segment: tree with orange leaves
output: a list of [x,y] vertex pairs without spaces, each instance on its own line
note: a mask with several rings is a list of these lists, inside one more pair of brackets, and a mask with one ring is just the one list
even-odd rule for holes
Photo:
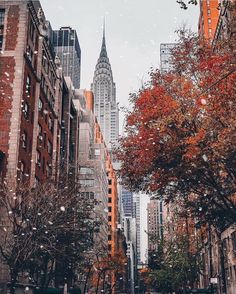
[[129,97],[133,105],[133,110],[127,114],[126,134],[121,138],[117,155],[121,163],[120,174],[124,184],[137,191],[143,190],[163,198],[167,202],[182,199],[188,209],[203,222],[207,221],[220,227],[236,222],[236,204],[235,200],[236,186],[236,150],[235,146],[236,132],[236,66],[234,54],[229,49],[212,51],[208,44],[204,44],[193,34],[184,30],[179,30],[179,41],[172,53],[172,68],[170,72],[164,73],[158,70],[151,70],[149,85]]

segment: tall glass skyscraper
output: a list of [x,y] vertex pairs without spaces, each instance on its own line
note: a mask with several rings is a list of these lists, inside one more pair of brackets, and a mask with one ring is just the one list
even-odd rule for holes
[[95,114],[97,118],[101,128],[104,138],[109,150],[111,149],[113,143],[116,143],[119,133],[119,111],[118,106],[116,102],[116,88],[115,84],[113,80],[113,76],[111,67],[107,53],[105,35],[105,26],[103,32],[102,46],[98,60],[96,65],[93,79],[93,83],[91,85],[91,89],[94,93],[95,105]]
[[121,196],[123,208],[123,216],[126,217],[134,217],[133,197],[133,193],[127,190],[122,186],[121,187]]
[[80,88],[81,63],[81,51],[76,31],[70,27],[61,27],[60,30],[53,31],[53,43],[55,50],[56,55],[60,58],[61,64],[63,71],[64,76],[69,76],[71,79],[74,87],[78,89]]

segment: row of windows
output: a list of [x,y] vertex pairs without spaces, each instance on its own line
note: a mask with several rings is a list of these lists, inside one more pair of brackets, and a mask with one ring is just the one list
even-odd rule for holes
[[94,192],[80,192],[79,195],[80,196],[87,199],[92,199],[92,201],[95,197]]
[[52,68],[50,68],[50,63],[49,58],[48,58],[46,53],[44,49],[42,55],[42,65],[45,71],[48,76],[49,79],[52,86],[53,87],[55,87],[56,83],[56,77],[54,72]]
[[80,179],[79,182],[82,187],[93,187],[94,185],[94,179]]
[[80,174],[85,174],[83,175],[87,174],[90,175],[94,174],[94,169],[92,168],[84,167],[80,167]]
[[50,105],[51,105],[52,108],[54,108],[54,102],[55,104],[54,96],[51,92],[48,86],[44,77],[42,75],[41,80],[41,88],[43,89],[44,93],[48,100]]

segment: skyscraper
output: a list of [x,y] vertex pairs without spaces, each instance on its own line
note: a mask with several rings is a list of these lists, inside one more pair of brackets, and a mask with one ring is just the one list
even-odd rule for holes
[[53,31],[53,44],[57,55],[60,59],[63,72],[64,76],[69,76],[71,79],[74,87],[78,89],[80,88],[80,84],[81,62],[81,51],[76,31],[70,27],[61,27],[60,30]]
[[162,73],[170,71],[172,67],[171,61],[171,57],[172,49],[177,45],[174,43],[162,43],[160,46],[160,61],[161,63],[160,68]]
[[112,143],[115,143],[118,137],[119,131],[119,111],[118,106],[116,102],[116,88],[115,84],[113,80],[113,76],[111,67],[107,53],[105,35],[105,25],[103,29],[103,34],[102,45],[99,57],[96,65],[93,79],[93,83],[91,84],[91,88],[94,94],[95,100],[95,115],[96,115],[109,150],[111,149]]
[[133,193],[127,190],[123,187],[121,185],[121,196],[123,208],[123,213],[124,217],[133,217],[133,209],[134,211],[133,202]]

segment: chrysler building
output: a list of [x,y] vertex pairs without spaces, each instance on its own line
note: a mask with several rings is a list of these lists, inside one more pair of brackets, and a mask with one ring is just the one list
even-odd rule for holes
[[113,78],[111,66],[109,60],[107,53],[106,47],[105,32],[105,25],[103,28],[103,35],[101,51],[96,65],[93,79],[93,83],[91,85],[91,89],[94,93],[95,105],[95,114],[97,118],[101,128],[104,138],[109,150],[111,150],[112,144],[116,142],[118,138],[119,132],[119,112],[118,105],[116,102],[116,87]]

